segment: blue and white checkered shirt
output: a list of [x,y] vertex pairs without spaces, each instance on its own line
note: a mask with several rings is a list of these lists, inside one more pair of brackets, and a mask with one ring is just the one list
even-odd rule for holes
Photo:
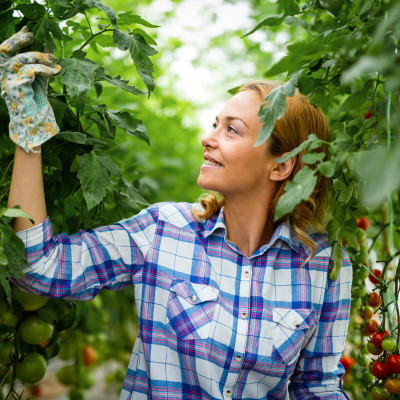
[[17,283],[31,292],[62,298],[90,300],[103,288],[115,290],[134,284],[139,324],[139,332],[124,381],[120,399],[196,399],[346,399],[341,380],[344,370],[338,360],[344,347],[350,308],[352,267],[345,249],[339,279],[329,280],[329,270],[332,266],[331,249],[325,234],[311,234],[318,249],[306,266],[299,267],[310,251],[299,242],[288,223],[279,224],[270,241],[248,258],[228,239],[222,210],[217,216],[202,222],[196,222],[190,212],[192,205],[185,203],[162,203],[151,206],[135,216],[110,226],[84,231],[68,236],[64,234],[53,236],[49,220],[31,229],[17,233],[26,245],[26,257],[31,265],[25,269],[26,277]]

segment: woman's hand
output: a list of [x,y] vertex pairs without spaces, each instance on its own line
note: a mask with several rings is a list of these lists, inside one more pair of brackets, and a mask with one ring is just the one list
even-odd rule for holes
[[59,65],[54,65],[55,57],[51,54],[36,52],[31,52],[16,54],[21,49],[31,44],[34,38],[32,33],[28,32],[26,26],[0,45],[0,73],[2,77],[2,95],[9,111],[10,118],[9,131],[11,140],[28,153],[35,152],[35,147],[39,146],[57,133],[59,129],[56,123],[53,111],[47,99],[47,85],[48,77],[55,75],[62,69]]

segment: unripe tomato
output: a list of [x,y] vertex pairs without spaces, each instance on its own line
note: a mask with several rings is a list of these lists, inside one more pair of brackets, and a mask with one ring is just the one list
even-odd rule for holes
[[389,334],[390,333],[386,330],[383,332],[378,332],[374,333],[371,339],[373,344],[379,349],[382,349],[382,342]]
[[71,400],[84,400],[85,398],[85,396],[83,390],[76,388],[74,388],[70,390],[68,394],[68,399]]
[[15,327],[18,321],[18,317],[13,314],[8,308],[6,308],[3,313],[0,320],[0,324],[3,325],[13,327]]
[[42,320],[39,316],[33,314],[24,318],[19,325],[18,332],[23,341],[27,343],[36,345],[41,343],[45,341],[51,337],[53,332],[54,326]]
[[59,382],[64,385],[68,386],[69,385],[76,385],[78,382],[77,371],[77,367],[74,365],[68,365],[59,369],[56,375]]
[[370,273],[369,279],[373,284],[377,285],[379,284],[379,280],[381,277],[382,271],[378,269],[373,269],[371,275]]
[[38,309],[44,306],[48,302],[49,298],[48,298],[23,291],[17,286],[12,286],[12,293],[13,297],[17,302],[21,304],[25,311],[33,311]]
[[29,353],[25,354],[22,360],[16,364],[16,377],[24,383],[32,384],[36,383],[41,380],[44,376],[46,371],[47,365],[46,359],[41,355],[37,353]]
[[359,316],[364,319],[366,314],[366,319],[370,320],[373,316],[374,312],[372,308],[368,306],[362,309],[361,310]]
[[390,393],[384,388],[380,387],[375,387],[371,390],[371,394],[372,400],[385,400],[389,398],[390,397]]
[[394,394],[399,394],[400,392],[400,378],[389,378],[385,383],[385,387],[389,393]]
[[386,360],[386,364],[389,372],[395,374],[400,374],[400,355],[389,355]]
[[364,334],[364,336],[369,336],[378,331],[379,323],[375,320],[370,320],[368,324],[365,329]]
[[367,344],[367,348],[369,352],[370,353],[374,355],[378,355],[382,353],[384,349],[376,347],[372,342],[368,342]]
[[362,249],[356,254],[354,261],[358,264],[367,264],[368,260],[368,254],[366,250]]
[[365,240],[367,236],[367,235],[364,229],[363,229],[359,227],[357,227],[356,230],[356,236],[358,241],[360,242]]
[[13,342],[7,341],[2,341],[0,351],[0,364],[7,364],[11,362],[13,357],[15,356],[15,347]]
[[385,364],[379,361],[377,361],[373,364],[372,369],[372,374],[378,379],[383,380],[387,378],[390,373],[389,374],[388,366]]
[[353,296],[361,298],[365,296],[366,294],[366,288],[364,284],[362,284],[353,289]]
[[368,218],[366,217],[360,217],[362,218],[357,218],[357,226],[365,231],[369,228],[370,224],[370,222]]
[[85,366],[89,366],[96,362],[98,357],[97,351],[91,346],[89,345],[87,345],[82,348],[82,353],[83,363]]
[[355,359],[349,355],[345,355],[347,356],[342,356],[339,361],[340,361],[344,368],[346,372],[347,373],[351,368],[351,367],[357,363]]
[[385,338],[382,342],[382,346],[383,350],[387,351],[388,352],[392,352],[396,347],[396,342],[393,338],[389,337],[387,338]]
[[379,306],[381,303],[381,299],[379,293],[375,292],[371,292],[368,299],[368,303],[371,307],[375,308]]

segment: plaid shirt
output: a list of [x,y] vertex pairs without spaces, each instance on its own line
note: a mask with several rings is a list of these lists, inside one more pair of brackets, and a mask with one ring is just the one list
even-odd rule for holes
[[49,220],[31,229],[17,233],[26,245],[26,257],[31,265],[25,269],[26,277],[17,283],[31,292],[62,298],[90,300],[103,288],[115,290],[134,284],[139,323],[139,332],[124,381],[120,399],[272,399],[348,399],[342,388],[343,366],[338,362],[344,347],[349,316],[352,273],[351,263],[345,250],[339,279],[332,281],[328,275],[332,264],[331,251],[326,234],[311,234],[318,249],[307,265],[299,268],[309,251],[296,237],[289,223],[279,224],[268,244],[258,249],[251,257],[247,257],[228,239],[222,211],[214,217],[199,223],[194,220],[190,211],[192,205],[185,203],[162,203],[151,206],[135,216],[110,226],[84,231],[68,236],[64,234],[53,236]]

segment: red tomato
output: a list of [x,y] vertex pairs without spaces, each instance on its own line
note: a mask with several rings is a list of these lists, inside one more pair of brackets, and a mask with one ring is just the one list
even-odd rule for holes
[[372,374],[378,379],[383,380],[387,378],[390,373],[389,374],[388,366],[385,364],[379,361],[377,361],[373,364],[372,369]]
[[400,392],[400,378],[389,378],[385,383],[385,387],[388,391],[389,393],[394,394],[399,394]]
[[379,294],[380,293],[375,292],[371,292],[368,299],[368,303],[371,307],[375,308],[379,306],[381,304],[381,300]]
[[367,110],[367,111],[364,116],[364,118],[368,120],[369,119],[370,119],[372,115],[371,110]]
[[379,284],[379,280],[381,277],[382,271],[378,269],[373,269],[372,272],[369,277],[369,280],[376,285]]
[[368,218],[366,217],[360,217],[362,218],[357,218],[357,227],[362,228],[360,229],[367,230],[369,228],[370,224],[370,222]]
[[382,342],[389,334],[390,333],[386,330],[383,332],[378,332],[374,333],[371,340],[374,345],[375,346],[379,349],[382,349]]
[[389,355],[386,360],[386,364],[389,372],[395,374],[399,374],[400,372],[400,355]]
[[376,347],[372,342],[368,342],[367,344],[367,348],[369,352],[370,353],[374,355],[378,355],[382,353],[384,349]]
[[29,389],[29,390],[32,395],[37,397],[42,395],[43,394],[43,390],[41,386],[37,385],[33,386]]
[[366,327],[364,332],[364,336],[369,336],[373,334],[378,331],[379,323],[375,320],[370,320],[367,326]]
[[357,363],[355,359],[349,355],[345,356],[342,356],[340,359],[340,361],[344,368],[346,372],[347,373],[351,368],[351,367]]

